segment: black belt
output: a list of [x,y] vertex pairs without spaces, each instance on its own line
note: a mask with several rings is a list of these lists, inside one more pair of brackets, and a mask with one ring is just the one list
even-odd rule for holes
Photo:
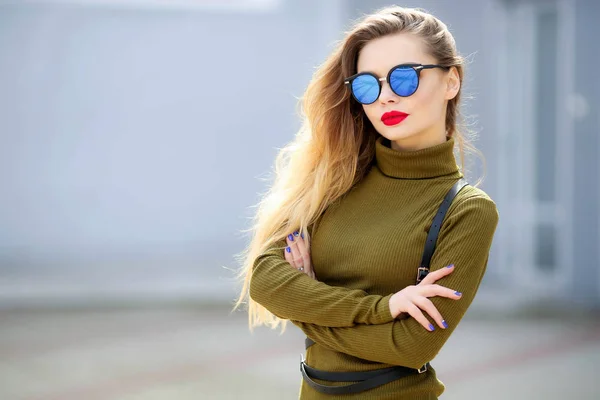
[[[426,372],[430,366],[429,362],[418,370],[401,366],[396,366],[377,370],[353,372],[330,372],[316,369],[306,365],[303,353],[301,359],[300,368],[303,378],[310,387],[322,393],[329,394],[349,394],[356,393],[368,390],[407,376]],[[317,383],[312,379],[318,379],[333,382],[358,382],[343,386],[328,386]],[[307,337],[306,342],[306,348],[315,343]]]

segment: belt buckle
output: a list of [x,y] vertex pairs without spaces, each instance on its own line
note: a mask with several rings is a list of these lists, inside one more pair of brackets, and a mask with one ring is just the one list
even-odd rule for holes
[[419,374],[426,372],[428,368],[427,369],[427,364],[424,365],[417,370]]
[[418,268],[417,273],[417,280],[416,278],[417,284],[421,282],[428,274],[429,272],[429,268],[421,266],[421,267]]

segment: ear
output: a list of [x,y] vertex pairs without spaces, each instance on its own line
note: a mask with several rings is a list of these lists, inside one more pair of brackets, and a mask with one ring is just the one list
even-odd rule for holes
[[446,87],[445,100],[450,100],[454,98],[458,93],[460,89],[460,78],[457,70],[455,67],[451,67],[446,76]]

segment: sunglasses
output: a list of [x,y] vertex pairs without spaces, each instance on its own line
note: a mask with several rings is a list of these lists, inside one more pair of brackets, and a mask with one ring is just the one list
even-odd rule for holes
[[399,96],[403,97],[407,97],[415,93],[419,85],[420,72],[425,69],[441,68],[449,71],[450,67],[431,64],[427,65],[417,64],[401,64],[391,68],[386,77],[380,78],[369,72],[363,72],[350,76],[344,80],[344,84],[350,86],[353,97],[360,103],[364,105],[372,104],[378,99],[381,92],[381,81],[387,81],[392,91]]

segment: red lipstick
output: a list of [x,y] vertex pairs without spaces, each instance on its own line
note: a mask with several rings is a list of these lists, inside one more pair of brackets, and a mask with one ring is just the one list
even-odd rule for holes
[[387,126],[392,126],[398,124],[404,120],[405,118],[409,116],[409,114],[397,111],[391,111],[383,114],[381,118],[382,122]]

